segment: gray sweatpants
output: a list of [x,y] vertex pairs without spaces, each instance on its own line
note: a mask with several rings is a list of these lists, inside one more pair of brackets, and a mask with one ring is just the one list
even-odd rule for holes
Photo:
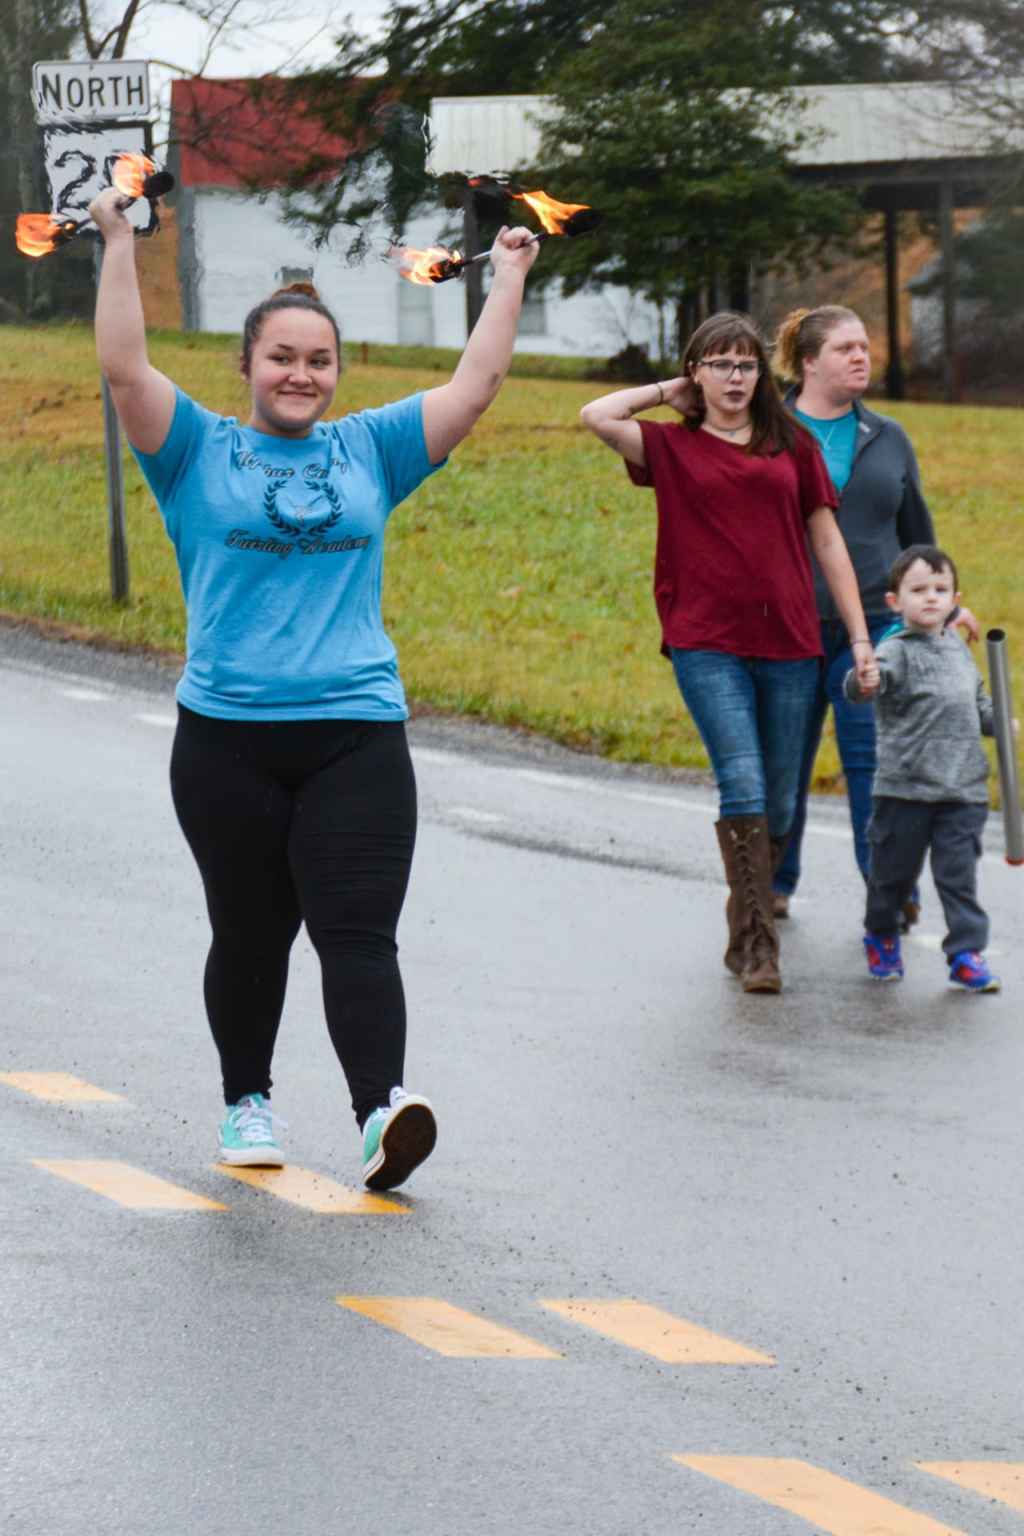
[[929,850],[933,876],[948,928],[942,947],[948,957],[961,951],[985,950],[989,936],[989,919],[977,900],[977,865],[982,849],[982,834],[989,808],[985,804],[954,801],[926,802],[876,795],[869,829],[870,865],[865,923],[866,931],[879,937],[892,937],[898,934],[902,905],[909,898]]

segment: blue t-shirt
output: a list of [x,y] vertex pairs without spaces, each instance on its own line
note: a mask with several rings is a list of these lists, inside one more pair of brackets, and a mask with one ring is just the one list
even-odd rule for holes
[[800,410],[796,410],[795,415],[815,436],[821,447],[830,477],[837,491],[842,491],[850,478],[854,461],[859,419],[853,409],[841,417],[826,419],[813,417]]
[[292,439],[266,434],[204,409],[179,390],[169,436],[157,454],[135,454],[157,502],[176,552],[188,616],[186,668],[176,690],[179,702],[196,712],[225,719],[290,720],[317,718],[400,720],[408,716],[394,648],[382,625],[381,598],[384,529],[390,512],[432,472],[424,437],[421,394],[314,427],[308,438]]

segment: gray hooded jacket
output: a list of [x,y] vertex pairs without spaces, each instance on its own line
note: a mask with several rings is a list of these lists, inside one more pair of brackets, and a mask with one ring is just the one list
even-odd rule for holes
[[[875,703],[878,759],[873,788],[874,795],[926,801],[988,802],[989,763],[980,743],[980,735],[993,735],[993,706],[965,643],[948,627],[936,635],[904,630],[881,641],[876,652],[882,682]],[[844,678],[845,695],[854,703],[863,701],[853,669]]]

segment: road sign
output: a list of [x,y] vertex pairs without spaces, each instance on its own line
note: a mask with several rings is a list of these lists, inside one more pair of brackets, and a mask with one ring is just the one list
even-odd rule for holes
[[105,60],[82,60],[78,61],[44,61],[33,64],[33,95],[37,122],[58,123],[73,120],[82,123],[115,122],[150,118],[152,110],[147,61]]
[[[85,219],[89,202],[105,187],[112,184],[111,169],[118,155],[125,152],[146,152],[148,148],[148,125],[129,124],[110,126],[56,126],[43,129],[44,161],[50,200],[49,211],[57,218]],[[157,228],[155,210],[145,199],[139,199],[126,210],[126,216],[136,232],[149,233]],[[97,235],[92,225],[83,233]]]

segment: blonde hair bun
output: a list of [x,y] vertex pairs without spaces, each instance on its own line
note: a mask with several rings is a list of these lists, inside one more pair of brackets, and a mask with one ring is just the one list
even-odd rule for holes
[[773,349],[773,364],[777,373],[786,380],[798,380],[802,374],[798,343],[800,327],[804,320],[812,311],[807,308],[796,308],[788,313],[780,323],[776,332]]

